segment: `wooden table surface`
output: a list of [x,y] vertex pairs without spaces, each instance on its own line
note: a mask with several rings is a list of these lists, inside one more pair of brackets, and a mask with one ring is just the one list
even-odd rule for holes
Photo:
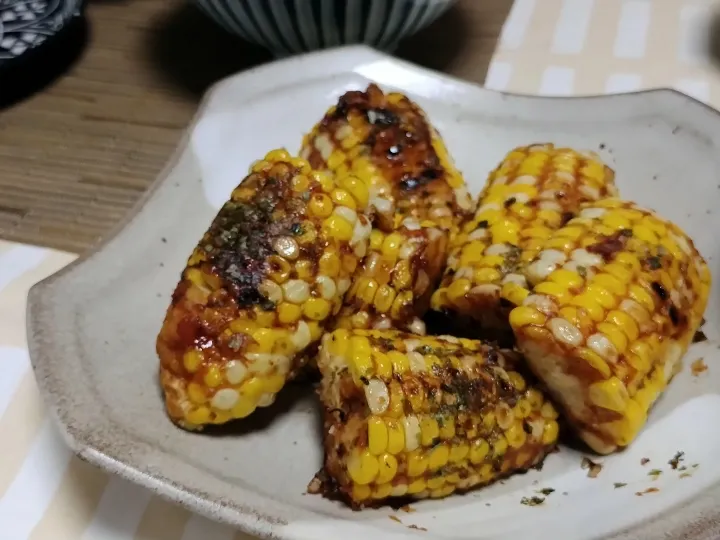
[[[272,59],[266,52],[223,32],[187,2],[160,0],[89,0],[85,20],[77,23],[53,49],[21,68],[0,75],[0,238],[80,252],[95,244],[135,203],[169,158],[206,88],[220,78]],[[460,0],[449,12],[429,28],[402,43],[398,56],[481,84],[512,0]]]

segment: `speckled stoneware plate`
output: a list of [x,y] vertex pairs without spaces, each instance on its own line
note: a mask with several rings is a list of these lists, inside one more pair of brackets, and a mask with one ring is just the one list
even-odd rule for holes
[[[685,367],[652,412],[648,426],[628,451],[604,459],[601,473],[593,479],[581,468],[582,452],[565,448],[547,459],[544,468],[464,496],[414,504],[412,514],[387,509],[353,512],[338,504],[305,493],[307,484],[322,462],[317,415],[312,394],[287,392],[276,408],[221,436],[195,435],[177,429],[166,419],[156,381],[157,361],[153,346],[171,293],[188,254],[233,186],[243,177],[250,163],[269,149],[283,145],[298,150],[302,135],[344,91],[363,87],[370,81],[406,92],[419,101],[444,136],[472,188],[477,192],[487,173],[512,146],[542,141],[595,149],[615,168],[622,195],[654,209],[686,228],[719,277],[720,119],[718,113],[676,92],[664,90],[620,96],[573,99],[547,99],[498,94],[396,60],[361,46],[293,58],[226,79],[212,88],[176,154],[148,194],[115,235],[95,251],[33,288],[29,298],[29,340],[38,382],[68,442],[81,457],[201,513],[264,537],[295,540],[463,539],[717,538],[720,533],[720,340],[717,287],[712,293],[705,330],[709,340],[693,346],[685,360]],[[520,500],[548,487],[556,490],[539,506],[523,506]],[[694,376],[688,366],[701,356],[710,369]],[[668,462],[680,450],[685,459],[675,471]]]

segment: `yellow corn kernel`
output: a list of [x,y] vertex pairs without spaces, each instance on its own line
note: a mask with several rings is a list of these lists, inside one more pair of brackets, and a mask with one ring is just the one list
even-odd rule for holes
[[390,316],[395,319],[399,319],[402,315],[407,309],[412,307],[413,303],[413,292],[409,290],[408,291],[404,291],[397,295],[390,312]]
[[360,179],[352,175],[345,175],[340,181],[341,186],[351,194],[357,202],[358,208],[362,210],[367,206],[369,199],[369,195],[368,186]]
[[593,321],[598,322],[602,321],[605,316],[605,311],[595,298],[587,294],[580,294],[571,300],[570,304],[584,309],[587,314]]
[[192,382],[188,384],[187,389],[188,398],[195,404],[201,405],[207,402],[207,397],[204,388],[200,385],[196,383]]
[[492,447],[494,457],[498,457],[504,455],[508,447],[508,443],[506,439],[501,435],[494,441]]
[[383,243],[385,239],[385,234],[381,231],[377,229],[372,229],[369,240],[369,246],[371,250],[376,251],[380,251],[382,247]]
[[217,365],[213,364],[208,367],[203,379],[206,386],[213,388],[219,386],[223,381],[223,377],[222,373],[220,369]]
[[352,336],[350,340],[351,360],[358,377],[369,377],[372,375],[373,367],[371,356],[371,349],[367,338],[363,336]]
[[515,283],[506,283],[502,288],[500,295],[503,298],[509,301],[516,306],[520,306],[529,295],[529,291],[523,287]]
[[308,204],[308,209],[311,214],[312,215],[319,218],[326,218],[331,215],[334,207],[331,199],[323,193],[316,193],[312,195]]
[[482,463],[490,451],[490,447],[487,441],[483,439],[475,439],[470,446],[469,458],[471,463],[476,465]]
[[470,446],[465,442],[459,442],[461,443],[455,444],[451,447],[449,457],[449,461],[453,463],[459,463],[466,459],[470,451]]
[[417,494],[422,492],[426,490],[426,483],[424,479],[418,478],[409,484],[407,490],[407,494]]
[[322,298],[309,298],[304,304],[302,310],[304,315],[309,319],[315,321],[323,321],[329,316],[332,306],[329,301]]
[[551,281],[563,286],[564,289],[569,290],[576,289],[583,285],[584,279],[577,273],[563,268],[559,268],[551,273],[548,278]]
[[383,484],[391,481],[397,473],[398,467],[397,459],[393,455],[386,453],[378,458],[379,466],[379,472],[376,481],[379,484]]
[[609,377],[612,374],[609,366],[605,360],[592,350],[582,347],[574,349],[573,353],[577,358],[586,362],[601,374],[605,378]]
[[620,446],[627,446],[635,438],[647,419],[646,413],[640,405],[635,400],[630,399],[627,404],[623,419],[609,424],[608,425],[609,430],[615,435],[617,442]]
[[338,205],[343,206],[356,210],[357,206],[356,202],[352,195],[347,191],[343,189],[334,189],[331,193],[331,197],[332,201]]
[[326,235],[332,238],[334,238],[340,241],[347,241],[351,240],[353,233],[353,225],[343,217],[337,214],[333,214],[323,221],[323,230]]
[[278,319],[280,323],[285,324],[291,324],[299,320],[302,314],[302,310],[300,306],[286,302],[282,302],[278,307]]
[[388,445],[388,430],[386,425],[382,418],[373,415],[368,421],[368,448],[371,454],[376,455],[380,455],[386,452]]
[[511,425],[509,429],[505,431],[505,435],[507,442],[509,446],[516,449],[521,447],[526,443],[527,436],[523,428],[522,422],[516,421]]
[[274,311],[265,311],[257,307],[254,311],[255,323],[260,327],[269,329],[274,327],[275,323],[276,315]]
[[368,451],[354,453],[348,462],[347,472],[355,483],[362,485],[366,485],[371,483],[379,473],[379,467],[378,460]]
[[627,348],[628,340],[625,334],[616,325],[609,323],[601,323],[597,325],[598,331],[606,335],[616,349],[618,354],[623,354]]
[[337,277],[340,271],[341,263],[339,256],[333,252],[325,252],[320,258],[318,264],[320,274],[326,275],[332,278]]
[[274,330],[267,328],[260,328],[252,333],[253,340],[256,342],[256,352],[265,353],[269,353],[272,351],[276,336]]
[[358,279],[357,284],[357,291],[356,296],[366,304],[372,304],[374,297],[378,287],[378,283],[374,280],[366,277]]
[[376,372],[376,376],[382,379],[387,380],[391,378],[393,373],[393,368],[392,363],[387,354],[377,351],[373,351],[373,358],[375,365]]
[[388,419],[387,422],[388,435],[387,452],[396,455],[403,451],[405,447],[405,435],[402,423],[393,419]]
[[629,220],[616,212],[606,212],[602,217],[602,223],[614,230],[631,229],[633,228]]
[[652,355],[653,355],[651,347],[645,341],[635,341],[630,345],[629,349],[637,358],[637,362],[633,366],[639,371],[646,373],[648,372],[652,363]]
[[313,262],[307,259],[300,259],[295,264],[295,270],[297,274],[297,278],[304,281],[309,282],[314,281],[314,267]]
[[615,258],[615,262],[620,263],[624,265],[634,273],[638,273],[641,269],[641,265],[636,255],[632,253],[626,252],[619,252]]
[[615,276],[605,273],[601,273],[593,277],[592,283],[599,285],[614,295],[621,298],[627,294],[627,287]]
[[401,234],[395,232],[388,235],[384,240],[381,251],[384,258],[393,263],[397,260],[398,254],[401,246],[403,242],[403,238]]
[[408,356],[398,351],[393,350],[388,352],[387,355],[392,364],[394,372],[397,374],[402,374],[410,370],[410,368]]
[[455,281],[448,287],[447,292],[448,297],[451,302],[455,303],[459,300],[465,297],[465,296],[469,291],[471,287],[471,282],[467,279],[459,279]]
[[613,324],[623,330],[623,331],[631,342],[637,340],[639,336],[639,329],[637,324],[633,318],[626,313],[618,310],[613,310],[608,315],[606,319],[608,322]]
[[431,471],[437,470],[443,467],[448,463],[450,451],[448,446],[444,444],[439,444],[432,449],[429,454],[428,461],[428,466]]
[[541,392],[535,388],[531,388],[526,391],[525,397],[529,402],[534,410],[539,409],[544,402],[544,398]]
[[300,174],[302,175],[297,175],[292,178],[292,187],[294,191],[298,192],[302,192],[306,191],[309,187],[309,180],[308,176]]
[[420,450],[414,450],[408,454],[406,467],[408,476],[414,477],[424,474],[428,467],[428,460],[424,453]]
[[610,410],[622,413],[626,409],[628,401],[630,398],[626,388],[622,381],[616,377],[612,377],[609,379],[594,383],[589,387],[588,396],[590,400],[594,405]]
[[522,376],[517,372],[513,371],[509,371],[507,374],[508,378],[517,391],[521,392],[525,390],[526,386],[526,382]]
[[426,416],[421,419],[420,425],[421,431],[421,444],[424,446],[431,446],[439,436],[439,426],[437,421],[432,417]]
[[554,420],[558,418],[559,414],[551,402],[545,402],[541,409],[541,415],[546,419],[550,419]]
[[265,393],[274,394],[278,393],[284,386],[286,382],[286,379],[283,375],[277,374],[264,378],[263,383],[263,389]]
[[544,426],[542,438],[542,441],[544,445],[554,444],[557,440],[559,429],[558,423],[554,420],[549,420]]
[[327,161],[328,168],[333,171],[337,169],[340,165],[344,164],[345,160],[345,154],[337,148],[332,151],[332,152]]
[[510,313],[509,320],[512,327],[516,329],[531,325],[544,325],[547,318],[544,314],[529,306],[520,306],[513,309]]
[[209,423],[210,419],[211,412],[209,408],[205,406],[201,406],[197,408],[190,410],[186,415],[186,419],[190,424],[197,425],[201,425]]
[[251,400],[256,401],[264,391],[264,383],[261,377],[252,377],[247,380],[241,385],[240,390],[241,395],[246,397]]
[[530,415],[532,411],[532,406],[528,400],[524,398],[520,398],[517,402],[513,410],[513,413],[516,418],[524,419]]
[[427,479],[426,483],[428,490],[437,490],[442,487],[445,483],[445,478],[441,476],[435,476]]
[[343,270],[348,274],[352,274],[354,273],[358,263],[358,258],[352,254],[347,254],[347,253],[342,256],[341,262]]
[[502,277],[501,273],[497,270],[493,268],[480,268],[474,272],[473,279],[474,283],[478,284],[489,283],[493,283],[501,279]]
[[200,367],[204,361],[204,357],[202,352],[193,349],[186,352],[183,356],[183,364],[186,370],[190,373],[195,373]]
[[392,284],[399,289],[404,289],[410,287],[412,284],[413,275],[410,266],[410,261],[405,260],[397,264],[393,273]]
[[352,489],[352,499],[355,501],[363,501],[371,498],[373,493],[372,488],[367,485],[353,484]]
[[440,437],[444,440],[452,440],[455,436],[456,430],[455,421],[453,417],[444,417],[440,429]]
[[391,307],[396,295],[395,290],[389,285],[384,285],[379,287],[374,299],[374,304],[375,308],[378,313],[386,313]]
[[629,287],[628,296],[633,300],[639,303],[650,313],[654,313],[655,309],[655,302],[652,296],[642,287],[634,284]]

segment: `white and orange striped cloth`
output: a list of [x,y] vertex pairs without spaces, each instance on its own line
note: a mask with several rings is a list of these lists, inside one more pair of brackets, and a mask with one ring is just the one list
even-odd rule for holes
[[[249,540],[246,535],[183,511],[122,480],[108,476],[72,456],[62,442],[41,403],[29,365],[24,326],[26,292],[32,284],[72,261],[73,255],[0,241],[0,432],[2,436],[0,455],[0,539],[10,540]],[[720,0],[516,0],[488,75],[487,85],[494,89],[551,95],[594,94],[666,86],[675,87],[713,105],[720,106],[720,72],[713,63],[710,34],[711,22],[720,10]]]

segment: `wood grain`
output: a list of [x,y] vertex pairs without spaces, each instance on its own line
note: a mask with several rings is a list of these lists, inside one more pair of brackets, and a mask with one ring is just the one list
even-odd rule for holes
[[[80,252],[95,244],[134,204],[161,169],[172,152],[206,88],[220,78],[270,60],[268,53],[223,32],[190,4],[163,0],[90,0],[85,19],[74,24],[52,47],[26,64],[0,74],[0,238]],[[512,0],[463,0],[429,28],[402,43],[397,55],[423,65],[482,84],[487,67]]]

